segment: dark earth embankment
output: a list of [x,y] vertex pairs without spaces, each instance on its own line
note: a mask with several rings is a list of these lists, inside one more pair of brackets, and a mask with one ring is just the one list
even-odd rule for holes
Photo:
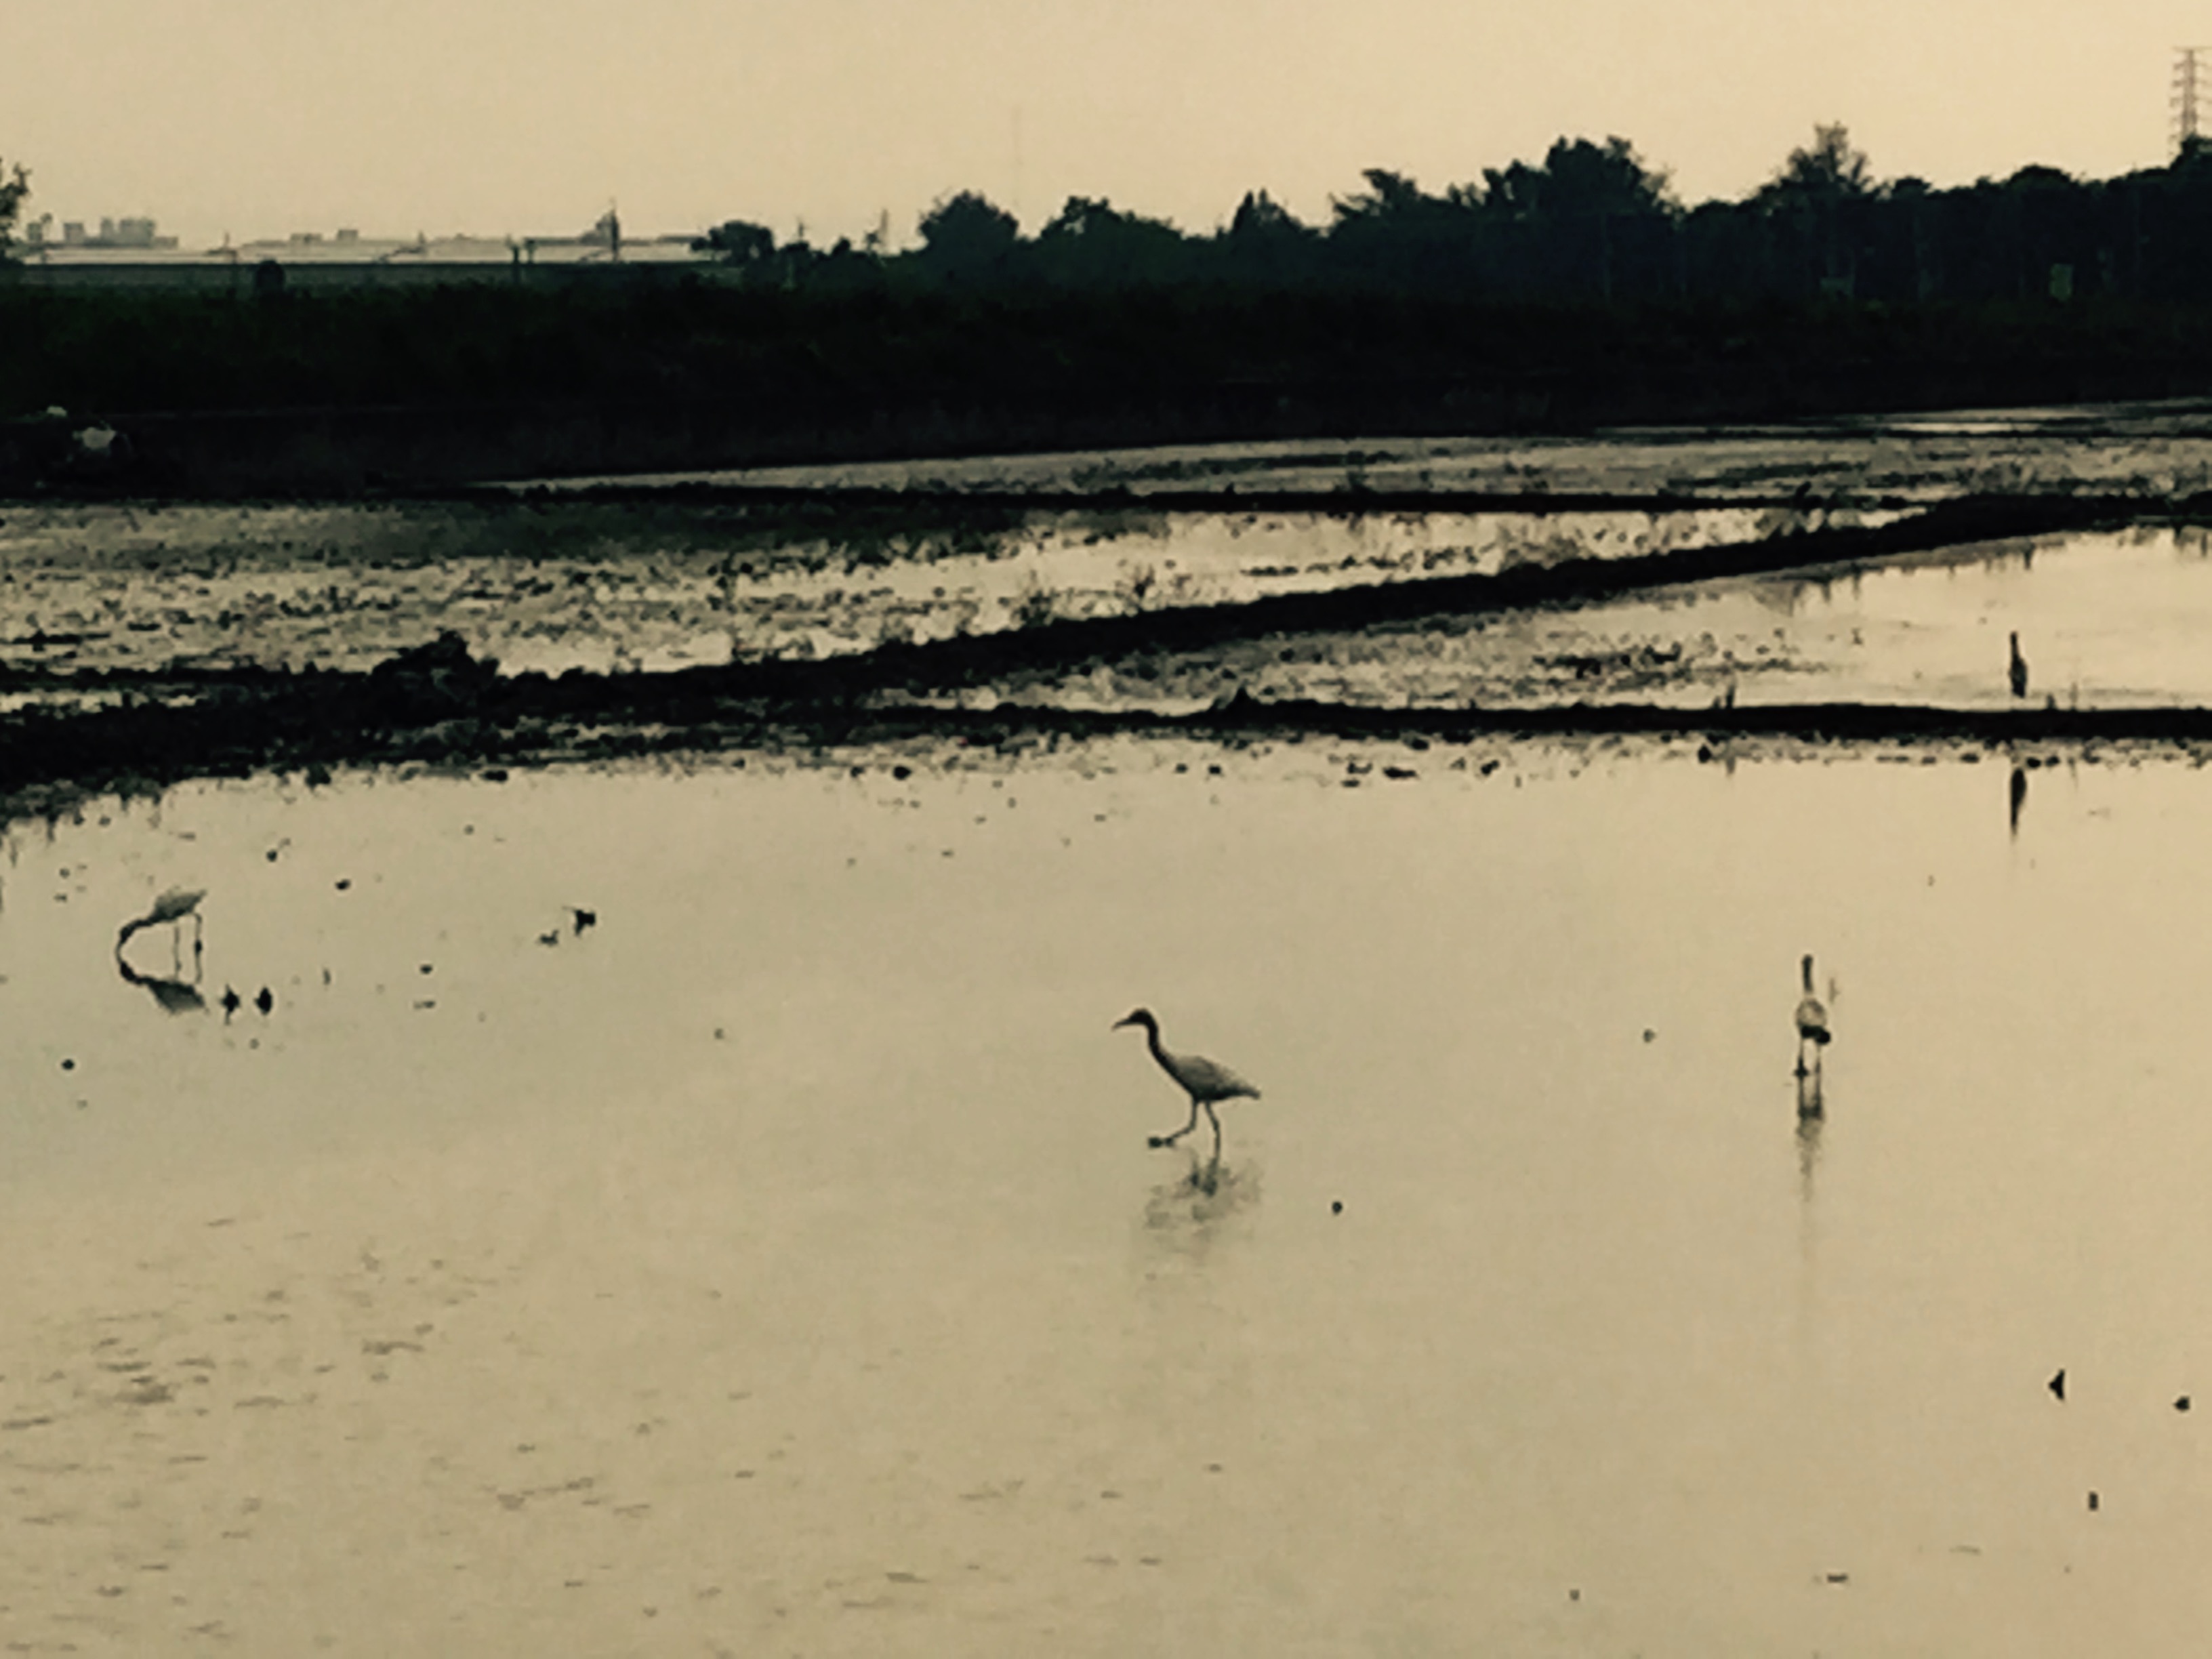
[[[1838,414],[2171,398],[2212,391],[2212,317],[2194,307],[2118,301],[1937,306],[1706,304],[1549,307],[1425,298],[1200,290],[1011,295],[758,293],[677,280],[557,292],[496,289],[282,295],[272,301],[0,289],[0,489],[117,490],[198,497],[405,490],[481,479],[1285,438],[1583,432],[1618,425],[1765,421]],[[77,453],[68,435],[92,419],[110,423],[126,441],[112,453]]]

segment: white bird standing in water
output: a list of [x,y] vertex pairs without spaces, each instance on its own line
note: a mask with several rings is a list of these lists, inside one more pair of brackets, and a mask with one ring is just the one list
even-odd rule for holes
[[118,957],[125,945],[137,932],[152,926],[170,925],[180,933],[180,922],[188,916],[194,921],[196,954],[200,949],[201,920],[197,908],[205,896],[204,890],[169,889],[159,896],[148,913],[125,924],[117,936],[116,949]]
[[1155,1148],[1171,1146],[1195,1128],[1201,1107],[1212,1126],[1214,1139],[1214,1159],[1218,1163],[1221,1149],[1221,1130],[1214,1103],[1241,1097],[1260,1098],[1260,1091],[1229,1068],[1205,1057],[1172,1054],[1160,1042],[1158,1021],[1149,1010],[1140,1007],[1115,1024],[1114,1030],[1136,1024],[1146,1030],[1151,1054],[1164,1072],[1190,1097],[1190,1119],[1182,1128],[1170,1134],[1150,1136],[1149,1144]]
[[1802,1079],[1808,1073],[1805,1060],[1805,1048],[1808,1042],[1814,1045],[1816,1063],[1819,1050],[1832,1041],[1826,1007],[1814,994],[1813,978],[1814,957],[1808,953],[1802,960],[1802,996],[1796,1008],[1795,1018],[1800,1041],[1796,1074]]

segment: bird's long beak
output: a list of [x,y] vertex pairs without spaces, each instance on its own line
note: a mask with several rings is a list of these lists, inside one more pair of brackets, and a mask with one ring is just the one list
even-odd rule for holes
[[1114,1023],[1109,1029],[1121,1029],[1135,1024],[1134,1020],[1127,1017]]

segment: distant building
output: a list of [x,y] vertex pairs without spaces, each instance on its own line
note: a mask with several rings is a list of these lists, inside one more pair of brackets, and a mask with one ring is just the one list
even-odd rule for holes
[[[173,249],[179,245],[177,237],[158,235],[156,221],[149,217],[129,217],[119,219],[102,217],[97,234],[88,234],[83,222],[64,222],[61,246],[76,248],[139,250]],[[42,230],[40,241],[46,241]]]

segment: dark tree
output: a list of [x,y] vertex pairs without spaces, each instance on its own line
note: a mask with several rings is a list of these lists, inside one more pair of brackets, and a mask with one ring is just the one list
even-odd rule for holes
[[758,266],[769,259],[775,251],[775,235],[766,227],[740,220],[732,220],[714,228],[692,243],[693,251],[712,253],[722,263],[743,269]]
[[963,191],[935,204],[920,220],[922,265],[942,276],[963,281],[1004,272],[1018,240],[1018,221],[977,192]]
[[24,201],[29,194],[29,173],[22,165],[17,164],[10,169],[0,162],[0,264],[9,263],[14,258],[14,232]]
[[1868,156],[1850,144],[1846,126],[1840,123],[1817,126],[1813,144],[1793,150],[1773,179],[1755,194],[1754,201],[1769,209],[1808,205],[1818,209],[1873,196],[1875,192]]
[[1115,210],[1107,200],[1071,197],[1060,212],[1036,237],[1036,255],[1042,270],[1050,279],[1077,286],[1112,287],[1171,282],[1182,271],[1185,240],[1171,224]]

